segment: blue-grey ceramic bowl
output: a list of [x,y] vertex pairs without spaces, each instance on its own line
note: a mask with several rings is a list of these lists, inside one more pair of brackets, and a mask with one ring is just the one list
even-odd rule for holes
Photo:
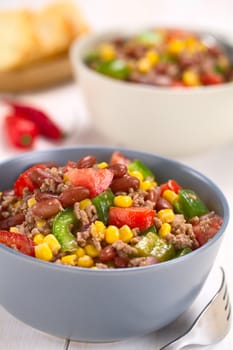
[[[67,267],[41,261],[24,255],[0,244],[0,302],[2,306],[18,319],[39,330],[53,335],[82,341],[101,342],[116,341],[135,336],[139,336],[161,328],[174,320],[190,306],[199,293],[212,267],[217,254],[229,220],[229,211],[227,202],[221,190],[208,178],[196,171],[176,161],[137,151],[122,149],[129,158],[139,158],[144,162],[154,171],[159,183],[173,177],[184,186],[191,188],[199,193],[208,206],[224,218],[222,227],[213,239],[197,250],[181,258],[151,266],[131,268],[102,270]],[[18,174],[34,163],[45,161],[54,161],[63,164],[68,160],[76,160],[85,155],[95,154],[100,162],[109,158],[114,149],[109,147],[89,146],[71,148],[57,148],[52,150],[31,152],[0,163],[0,190],[11,188]]]

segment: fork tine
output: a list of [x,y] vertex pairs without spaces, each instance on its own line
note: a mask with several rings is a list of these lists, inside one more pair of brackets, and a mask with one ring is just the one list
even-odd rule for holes
[[231,303],[229,306],[229,311],[227,317],[227,321],[230,321],[231,315]]

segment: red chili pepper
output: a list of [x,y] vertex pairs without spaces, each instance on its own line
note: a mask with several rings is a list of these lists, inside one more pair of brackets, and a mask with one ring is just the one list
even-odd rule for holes
[[19,115],[27,120],[34,122],[37,126],[40,134],[49,139],[58,141],[62,139],[64,135],[63,134],[62,130],[55,124],[49,116],[42,111],[36,108],[16,103],[7,99],[4,101],[11,106],[16,114]]
[[4,123],[4,127],[6,132],[6,134],[9,140],[13,146],[21,148],[32,148],[34,144],[34,142],[37,137],[38,133],[38,129],[36,125],[32,121],[28,120],[27,120],[16,114],[12,115],[10,115],[5,117]]
[[30,172],[35,169],[39,168],[44,169],[46,168],[46,165],[42,164],[37,164],[31,167],[21,174],[19,176],[16,180],[14,184],[14,191],[16,196],[21,197],[23,193],[23,191],[26,187],[31,192],[36,188],[35,184],[33,184],[29,176]]
[[1,243],[11,248],[15,249],[24,254],[35,257],[35,252],[34,245],[33,241],[28,237],[22,234],[6,231],[0,231],[0,243]]

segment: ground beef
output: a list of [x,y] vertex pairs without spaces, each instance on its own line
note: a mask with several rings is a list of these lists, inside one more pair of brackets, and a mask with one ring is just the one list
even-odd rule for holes
[[103,263],[96,263],[96,268],[101,269],[108,269],[108,265],[107,265]]
[[154,257],[136,257],[138,258],[134,258],[130,259],[129,264],[128,266],[130,267],[134,267],[145,266],[155,264],[158,262],[156,258]]
[[171,232],[172,233],[167,236],[166,235],[166,240],[174,245],[176,249],[181,249],[187,247],[189,247],[193,249],[198,247],[199,245],[196,239],[194,234],[192,225],[189,223],[187,223],[183,215],[181,214],[176,214],[172,223],[171,224]]
[[97,214],[95,206],[91,204],[89,205],[84,209],[80,209],[80,203],[78,202],[77,201],[74,205],[74,212],[78,220],[80,220],[83,226],[85,226],[89,225],[94,222],[97,218]]
[[77,241],[80,247],[85,247],[85,245],[86,245],[89,238],[91,237],[90,232],[91,231],[87,230],[85,231],[78,231],[76,234],[77,237]]
[[170,233],[166,235],[166,241],[174,245],[175,249],[180,249],[188,247],[191,248],[193,247],[193,241],[188,235],[184,234],[180,234],[176,235]]
[[112,245],[116,250],[119,255],[121,255],[121,253],[125,254],[126,255],[136,255],[137,253],[137,249],[124,242],[120,240],[117,241],[112,244]]

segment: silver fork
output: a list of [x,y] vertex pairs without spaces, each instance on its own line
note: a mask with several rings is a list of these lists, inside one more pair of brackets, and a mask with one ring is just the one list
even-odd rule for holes
[[187,346],[196,345],[206,346],[217,343],[225,337],[230,329],[231,325],[231,305],[227,287],[224,269],[221,266],[222,276],[222,280],[221,285],[219,289],[213,297],[201,312],[187,332],[174,340],[160,349],[161,350],[175,350],[182,349]]

